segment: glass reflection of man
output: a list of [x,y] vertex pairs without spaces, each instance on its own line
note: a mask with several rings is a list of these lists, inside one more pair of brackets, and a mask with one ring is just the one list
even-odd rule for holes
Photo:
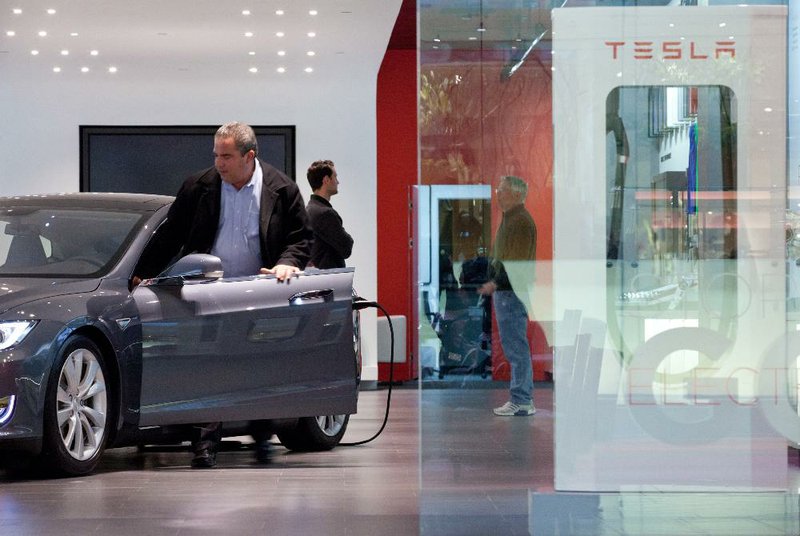
[[523,179],[513,176],[506,176],[501,178],[496,194],[503,216],[495,237],[492,261],[489,266],[489,280],[479,288],[478,292],[483,295],[492,295],[502,348],[511,367],[510,400],[500,407],[494,409],[494,414],[501,416],[531,416],[536,411],[532,401],[533,387],[531,356],[527,335],[528,317],[526,305],[528,290],[533,274],[537,235],[535,223],[524,205],[528,187]]

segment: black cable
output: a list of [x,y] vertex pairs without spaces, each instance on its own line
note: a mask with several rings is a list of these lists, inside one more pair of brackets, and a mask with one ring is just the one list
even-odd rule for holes
[[341,446],[357,446],[365,444],[374,440],[382,433],[388,421],[391,399],[393,380],[394,350],[394,335],[393,326],[389,314],[384,307],[377,302],[372,302],[356,297],[353,302],[353,308],[358,310],[368,308],[375,308],[381,310],[385,315],[389,326],[390,334],[390,359],[389,382],[385,413],[381,427],[372,437],[361,441],[348,443],[340,443]]

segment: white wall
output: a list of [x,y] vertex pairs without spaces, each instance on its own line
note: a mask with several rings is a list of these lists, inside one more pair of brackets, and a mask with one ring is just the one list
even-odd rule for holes
[[[306,200],[310,192],[304,173],[309,163],[320,158],[334,159],[340,179],[340,194],[332,199],[356,245],[347,265],[356,267],[356,288],[364,298],[377,298],[376,243],[376,77],[400,2],[394,2],[393,14],[378,22],[379,28],[370,28],[370,35],[382,35],[383,42],[365,42],[357,58],[350,58],[345,69],[321,66],[312,74],[280,75],[264,72],[231,80],[211,77],[201,68],[188,72],[138,68],[120,71],[114,75],[95,73],[64,72],[56,74],[34,62],[9,63],[1,61],[0,100],[0,196],[79,190],[79,125],[206,125],[238,120],[254,124],[296,125],[297,178]],[[364,380],[377,379],[375,314],[361,314],[364,325]],[[213,163],[211,155],[212,142],[209,138],[209,166]]]

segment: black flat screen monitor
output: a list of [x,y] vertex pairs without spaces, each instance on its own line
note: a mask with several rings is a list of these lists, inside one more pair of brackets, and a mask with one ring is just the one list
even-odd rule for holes
[[[90,192],[121,192],[175,195],[183,181],[193,173],[213,165],[213,138],[218,126],[80,126],[80,190]],[[295,126],[253,126],[257,138],[260,158],[295,180]]]

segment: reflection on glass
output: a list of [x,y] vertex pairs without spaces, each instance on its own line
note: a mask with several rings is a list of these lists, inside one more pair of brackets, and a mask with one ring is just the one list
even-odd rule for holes
[[[610,92],[606,100],[607,164],[606,173],[610,204],[607,208],[607,242],[609,313],[612,335],[625,361],[631,359],[627,348],[635,348],[658,333],[674,327],[706,327],[725,334],[732,333],[738,313],[749,305],[739,287],[745,284],[736,276],[735,259],[746,246],[740,242],[737,230],[736,133],[736,98],[730,89],[722,86],[677,87],[619,87]],[[698,352],[685,352],[664,362],[660,373],[686,372],[697,365]]]

